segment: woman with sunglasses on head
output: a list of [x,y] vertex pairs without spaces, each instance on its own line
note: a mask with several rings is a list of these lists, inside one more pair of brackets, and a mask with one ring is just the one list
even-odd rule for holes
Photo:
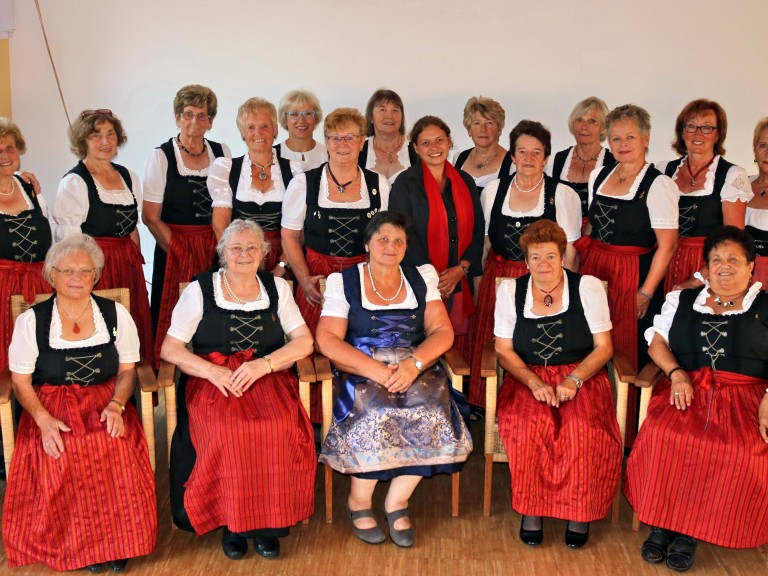
[[64,176],[59,185],[52,209],[52,216],[56,224],[55,237],[60,240],[76,233],[84,233],[93,237],[104,253],[104,267],[98,289],[125,288],[130,289],[130,311],[138,330],[143,356],[151,363],[154,359],[153,332],[137,224],[142,206],[142,185],[135,173],[112,161],[127,139],[121,122],[109,109],[84,110],[72,125],[69,132],[71,150],[79,159],[78,164]]
[[200,85],[187,85],[178,90],[173,102],[174,116],[179,133],[154,149],[146,163],[144,175],[144,201],[142,219],[156,240],[153,265],[151,309],[156,338],[156,359],[159,364],[159,348],[170,324],[171,314],[179,296],[178,287],[180,282],[187,282],[196,274],[208,269],[214,260],[215,237],[211,225],[212,208],[211,199],[206,186],[206,179],[215,158],[232,156],[228,146],[204,138],[210,129],[217,114],[217,97],[211,89]]
[[665,291],[702,286],[701,274],[706,274],[706,267],[701,255],[705,238],[715,228],[722,225],[732,225],[744,229],[747,204],[752,198],[752,192],[746,170],[723,159],[728,124],[725,111],[717,102],[699,98],[687,104],[676,118],[673,148],[681,157],[673,161],[659,163],[658,169],[674,180],[680,190],[679,211],[679,243],[668,269],[665,281]]
[[318,167],[328,160],[328,153],[326,147],[314,139],[314,131],[317,125],[323,118],[322,110],[317,96],[311,92],[303,90],[293,90],[284,95],[280,102],[278,110],[278,118],[281,127],[288,131],[288,137],[282,143],[275,145],[276,156],[289,160],[299,162],[301,171],[305,172]]

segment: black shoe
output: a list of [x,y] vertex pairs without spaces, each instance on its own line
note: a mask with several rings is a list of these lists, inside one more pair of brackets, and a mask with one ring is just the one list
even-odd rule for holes
[[586,532],[583,533],[570,530],[571,522],[568,522],[565,534],[565,543],[570,548],[581,548],[588,542],[589,536],[589,523],[586,524]]
[[253,540],[253,545],[256,552],[261,556],[265,558],[272,559],[279,557],[280,553],[280,543],[278,538],[273,538],[255,537]]
[[672,542],[669,547],[666,560],[666,566],[673,571],[682,572],[686,572],[693,566],[694,562],[697,545],[697,540],[691,537],[680,534]]
[[665,560],[667,556],[667,551],[670,543],[678,534],[658,527],[652,527],[648,537],[643,544],[641,550],[641,555],[644,560],[649,563],[659,563]]
[[83,569],[92,573],[98,573],[102,572],[104,568],[103,564],[99,563],[95,563],[97,564],[86,565]]
[[247,551],[248,544],[247,539],[235,533],[230,532],[227,528],[224,528],[221,542],[223,553],[230,559],[235,560],[243,558]]
[[542,527],[537,530],[528,530],[523,528],[527,516],[522,516],[519,535],[522,542],[530,546],[539,546],[543,541],[543,521],[542,523]]
[[129,559],[123,559],[110,561],[108,563],[111,570],[116,573],[121,573],[125,571]]

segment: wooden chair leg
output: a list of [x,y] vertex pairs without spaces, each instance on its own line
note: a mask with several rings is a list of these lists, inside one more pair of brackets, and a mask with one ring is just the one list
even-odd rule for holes
[[154,417],[153,394],[150,392],[141,392],[140,396],[141,408],[141,413],[142,423],[148,447],[151,466],[153,473],[156,469],[155,431],[154,428]]
[[174,384],[163,388],[165,397],[166,419],[167,448],[168,452],[168,461],[170,464],[171,447],[173,434],[177,424],[177,410],[176,387]]
[[15,444],[15,435],[13,423],[12,406],[11,401],[0,405],[0,421],[2,430],[3,442],[3,452],[7,479],[10,475],[10,466]]
[[632,530],[636,532],[639,531],[640,523],[639,519],[636,513],[633,512],[632,526]]
[[452,502],[451,517],[459,517],[459,505],[460,483],[460,472],[456,472],[452,474]]
[[619,522],[620,505],[621,495],[621,483],[620,483],[613,500],[611,518],[613,524],[618,524]]
[[483,515],[486,519],[490,516],[491,508],[492,484],[493,454],[485,454],[485,470],[484,485],[483,508]]
[[326,523],[329,524],[333,522],[333,469],[327,464],[324,466],[325,470],[325,493]]

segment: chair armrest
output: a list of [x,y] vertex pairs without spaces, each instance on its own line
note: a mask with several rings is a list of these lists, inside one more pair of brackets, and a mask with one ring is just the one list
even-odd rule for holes
[[310,355],[296,361],[296,367],[298,375],[300,381],[307,382],[312,382],[316,381],[316,373],[312,356]]
[[319,353],[315,353],[313,356],[314,369],[316,377],[316,381],[326,381],[332,379],[332,370],[329,358]]
[[635,386],[643,388],[651,388],[653,385],[661,374],[661,370],[654,362],[648,362],[638,373],[634,381]]
[[496,369],[497,357],[495,349],[495,340],[491,340],[483,346],[480,368],[481,366],[481,377],[484,378],[495,376],[497,373]]
[[623,382],[630,384],[635,383],[637,376],[628,358],[619,352],[614,351],[613,360],[614,365],[618,378]]
[[467,362],[459,352],[452,348],[443,354],[443,358],[447,365],[454,374],[458,376],[468,376],[470,373],[470,368]]
[[138,382],[142,393],[153,393],[158,391],[158,382],[154,372],[150,364],[144,359],[142,357],[136,365],[136,370]]
[[161,361],[160,367],[157,376],[157,380],[159,388],[167,388],[173,386],[175,383],[175,377],[176,365],[166,361]]
[[10,371],[7,367],[0,372],[0,404],[6,404],[10,402],[10,398],[12,390],[12,376]]

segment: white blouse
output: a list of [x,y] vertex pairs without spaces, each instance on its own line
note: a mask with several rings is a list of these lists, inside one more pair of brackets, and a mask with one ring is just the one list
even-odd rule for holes
[[[171,325],[167,334],[186,343],[191,341],[203,316],[204,304],[202,291],[198,281],[192,281],[183,291],[172,313]],[[278,298],[277,312],[283,332],[288,334],[305,323],[303,318],[294,300],[290,286],[284,279],[275,277],[275,281]],[[263,310],[269,308],[270,302],[269,297],[261,280],[257,277],[261,290],[259,299],[248,302],[243,305],[231,302],[224,299],[220,280],[222,269],[213,274],[214,295],[216,304],[220,308],[228,310],[242,310],[246,311]]]
[[[513,174],[515,170],[514,163],[511,164],[509,174],[501,174],[500,169],[489,174],[475,177],[473,176],[475,183],[478,188],[484,188],[494,181],[503,177]],[[459,167],[456,163],[462,151],[456,150],[452,158],[451,163],[458,169],[462,169],[466,162]],[[504,153],[509,155],[509,152]]]
[[[165,154],[159,147],[152,150],[145,164],[143,185],[144,197],[147,201],[162,204],[163,202],[167,179],[168,162]],[[172,143],[178,171],[181,176],[194,176],[207,177],[210,167],[216,159],[210,145],[206,146],[209,162],[209,166],[201,170],[188,169],[183,163],[176,139],[172,138]],[[231,157],[231,152],[227,144],[221,144],[225,157]]]
[[[23,210],[32,210],[34,207],[32,202],[26,192],[15,178],[13,180],[14,186],[18,187],[25,202],[28,207]],[[42,193],[37,195],[37,199],[40,206],[42,212],[46,219],[48,218],[48,209],[47,204],[44,198]],[[0,210],[0,214],[4,214],[8,215],[9,214]]]
[[[51,214],[56,224],[55,240],[61,240],[73,234],[81,232],[81,225],[86,220],[90,206],[88,196],[88,190],[85,182],[79,175],[69,173],[61,180],[55,197]],[[139,178],[133,171],[129,170],[129,174],[131,178],[132,190],[123,180],[123,187],[116,190],[106,190],[99,182],[94,179],[100,200],[106,204],[115,205],[132,205],[135,197],[139,212],[142,208],[142,187]]]
[[[568,181],[568,176],[571,165],[574,159],[575,146],[571,147],[565,160],[561,173],[558,175],[552,174],[554,167],[554,154],[551,155],[550,163],[547,168],[547,173],[557,179],[563,181]],[[602,147],[596,160],[595,169],[602,168],[603,166],[606,152],[606,148]]]
[[[242,167],[239,177],[235,196],[239,201],[255,203],[261,205],[267,202],[283,202],[285,190],[280,164],[274,156],[271,167],[271,188],[265,192],[252,188],[251,168],[252,164],[250,157],[246,154],[243,159]],[[216,159],[211,166],[207,181],[208,190],[212,199],[212,207],[232,208],[232,191],[229,181],[232,164],[232,158],[221,157]],[[291,171],[294,175],[301,172],[299,163],[291,161]]]
[[293,162],[297,162],[299,167],[299,171],[304,172],[318,167],[328,161],[328,153],[326,147],[321,143],[316,141],[313,150],[302,152],[296,152],[287,147],[285,140],[280,145],[280,156]]
[[[592,334],[601,333],[611,330],[612,326],[606,292],[601,281],[594,276],[584,275],[581,279],[579,292],[582,305],[588,325]],[[515,294],[516,290],[516,279],[507,279],[501,282],[497,291],[496,307],[494,313],[494,335],[501,338],[513,338],[516,321]],[[524,305],[524,318],[545,318],[548,316],[540,316],[532,313],[533,301],[532,289],[533,283],[529,282]],[[569,306],[569,299],[568,276],[564,273],[563,302],[563,308],[557,314],[567,311]]]
[[[306,201],[306,177],[304,173],[295,175],[284,195],[281,226],[291,230],[303,230],[304,226],[307,206]],[[329,196],[327,171],[323,169],[320,181],[320,191],[318,197],[318,206],[325,208],[342,208],[353,209],[370,207],[370,199],[365,178],[361,175],[361,197],[358,201],[341,203],[329,201]],[[379,187],[369,192],[374,195],[380,194],[381,202],[381,211],[387,210],[390,184],[384,176],[379,175]]]
[[[555,198],[556,216],[558,225],[565,231],[568,242],[573,242],[581,238],[581,226],[582,222],[581,205],[578,194],[571,188],[559,182],[556,187]],[[502,206],[502,215],[510,217],[536,217],[544,214],[544,197],[543,188],[539,195],[537,205],[531,210],[527,212],[518,212],[509,207],[511,183],[506,192]],[[490,217],[496,197],[500,180],[495,180],[484,188],[481,194],[481,203],[485,219],[485,234],[487,235],[490,222]]]
[[[674,181],[663,174],[654,180],[648,193],[647,204],[652,228],[659,229],[679,229],[679,199],[680,193]],[[633,200],[646,172],[652,164],[646,163],[644,167],[637,175],[628,193],[623,196],[606,196],[601,191],[603,186],[610,176],[621,164],[618,164],[614,167],[598,189],[597,194],[610,198],[617,198],[625,200]],[[588,187],[588,198],[590,207],[595,192],[594,187],[595,181],[602,168],[592,170],[589,178]]]
[[[403,168],[403,169],[389,176],[389,184],[393,184],[398,175],[411,166],[410,157],[408,152],[410,144],[406,138],[397,154],[398,161]],[[373,137],[369,137],[367,140],[368,144],[367,151],[367,155],[365,163],[365,168],[371,171],[375,171],[374,167],[376,163],[376,157],[373,142]]]
[[[348,319],[350,306],[345,294],[342,273],[333,273],[327,277],[321,316],[327,316]],[[362,307],[368,310],[385,310],[390,308],[403,309],[414,309],[418,307],[418,302],[411,286],[405,279],[406,299],[401,303],[388,305],[372,304],[366,296],[364,290],[361,291]],[[425,299],[427,303],[441,298],[438,287],[439,277],[435,268],[430,263],[416,267],[426,284],[427,290]],[[360,278],[360,285],[364,287],[364,262],[357,265]]]
[[[745,169],[735,165],[728,170],[720,195],[722,201],[734,202],[738,201],[743,202],[749,202],[753,196],[748,175]],[[684,196],[706,196],[711,195],[714,191],[714,185],[715,175],[721,156],[715,156],[714,160],[707,169],[703,188],[690,192],[685,193]],[[663,173],[670,161],[662,161],[655,166]],[[680,169],[685,163],[684,161],[679,164],[677,169],[671,177],[674,181]]]
[[[669,334],[679,302],[681,290],[668,292],[660,314],[654,317],[653,326],[648,328],[644,334],[646,341],[650,345],[655,333],[661,335],[668,344]],[[748,311],[762,287],[761,282],[755,282],[750,287],[742,302],[742,310],[726,310],[720,315],[738,315]],[[714,314],[714,310],[705,304],[709,294],[709,284],[705,282],[694,302],[693,309],[697,312],[707,314]]]
[[[745,224],[764,231],[768,231],[768,209],[763,209],[753,208],[748,206],[746,210],[746,219]],[[749,176],[750,183],[755,181],[758,177],[758,175]]]
[[[16,322],[8,352],[10,370],[18,374],[33,374],[39,354],[36,337],[36,318],[34,311],[30,309],[20,315]],[[77,341],[63,340],[62,335],[62,325],[57,306],[53,306],[51,324],[49,334],[49,345],[55,349],[77,349],[108,343],[110,336],[105,321],[95,301],[91,298],[93,319],[95,331],[89,338]],[[115,344],[121,364],[135,363],[139,361],[139,340],[137,330],[133,320],[126,308],[116,302],[117,330]]]

